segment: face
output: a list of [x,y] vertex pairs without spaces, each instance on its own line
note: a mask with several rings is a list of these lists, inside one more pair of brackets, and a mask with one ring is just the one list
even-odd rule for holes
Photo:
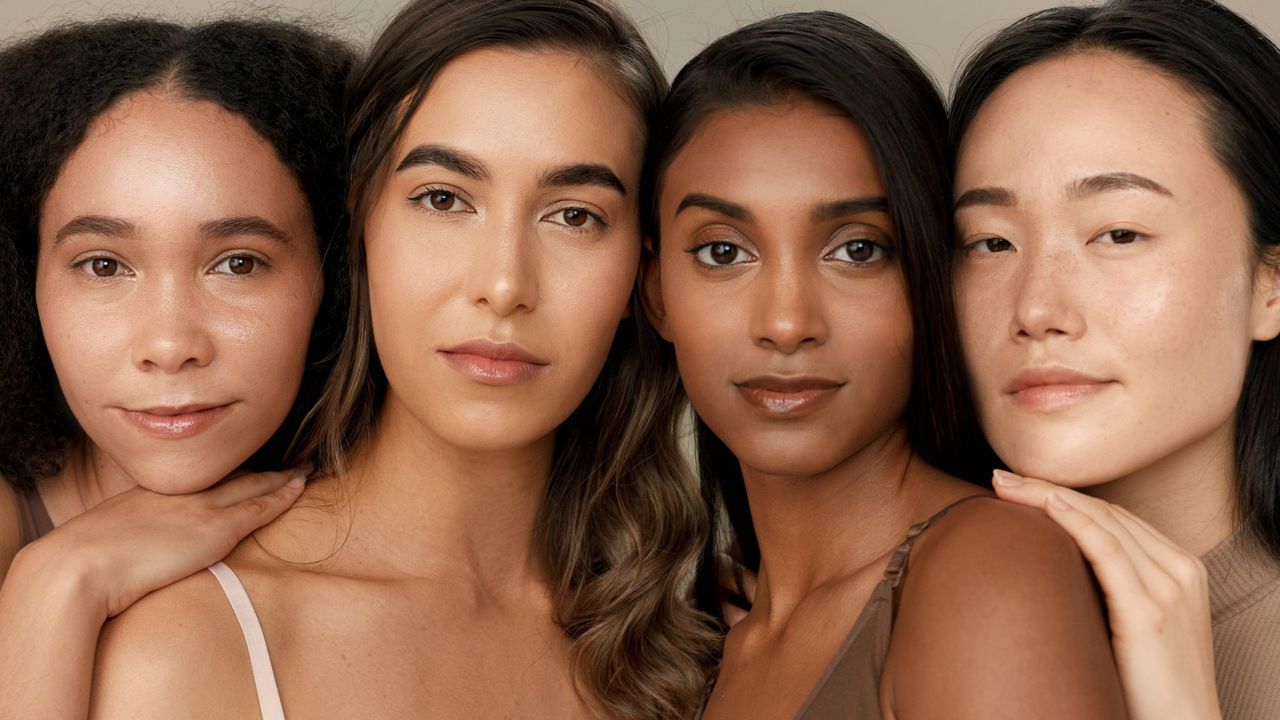
[[984,427],[997,453],[1017,471],[1081,487],[1126,476],[1230,428],[1253,341],[1275,336],[1273,311],[1266,309],[1273,284],[1267,267],[1255,261],[1244,196],[1211,150],[1203,103],[1178,81],[1133,60],[1109,53],[1081,53],[1040,62],[1013,75],[982,107],[961,145],[956,181],[960,254],[957,291],[963,343]]
[[164,493],[190,492],[209,486],[239,466],[275,432],[292,406],[303,372],[310,330],[322,290],[319,260],[306,201],[295,178],[245,120],[215,104],[142,91],[119,101],[92,124],[84,141],[65,162],[41,209],[36,296],[44,336],[65,399],[87,436],[97,461],[113,464],[139,485]]
[[770,106],[727,109],[710,115],[671,163],[663,179],[659,206],[661,234],[659,257],[646,276],[647,303],[656,328],[673,343],[684,385],[698,414],[748,468],[774,475],[814,474],[828,470],[888,434],[899,424],[910,394],[912,327],[905,284],[895,256],[896,242],[881,180],[866,138],[856,124],[836,110],[804,99]]
[[602,369],[635,283],[639,252],[637,191],[644,147],[635,112],[588,61],[574,54],[486,49],[462,55],[444,66],[393,151],[388,175],[365,221],[365,242],[371,315],[377,351],[389,385],[387,402],[403,408],[433,436],[457,448],[484,450],[518,448],[548,438],[584,399]]

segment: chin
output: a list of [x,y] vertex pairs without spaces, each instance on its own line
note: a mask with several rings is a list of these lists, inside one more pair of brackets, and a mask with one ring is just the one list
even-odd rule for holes
[[1015,438],[1010,443],[994,443],[997,454],[1013,471],[1023,476],[1047,480],[1059,485],[1075,489],[1085,488],[1110,482],[1122,474],[1123,469],[1105,443],[1086,440],[1067,442],[1050,438]]
[[114,458],[124,473],[139,486],[156,493],[168,495],[178,495],[198,492],[208,489],[236,470],[242,462],[228,462],[229,453],[223,452],[211,457],[208,453],[176,452],[172,453],[149,453],[146,461],[138,462],[136,453],[132,457]]

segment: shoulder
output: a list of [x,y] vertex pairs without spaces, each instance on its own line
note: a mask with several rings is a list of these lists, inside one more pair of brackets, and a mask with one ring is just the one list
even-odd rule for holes
[[178,717],[248,717],[258,715],[256,696],[245,643],[227,597],[211,573],[203,570],[179,582],[149,594],[104,626],[98,646],[93,677],[91,718]]
[[900,602],[885,674],[890,699],[899,718],[946,716],[955,718],[982,717],[1094,718],[1123,717],[1124,707],[1101,602],[1086,563],[1070,537],[1040,511],[989,498],[967,501],[937,521],[916,542],[900,592]]
[[3,477],[0,477],[0,508],[0,583],[7,574],[10,565],[22,546],[22,539],[21,522],[17,505],[16,492]]

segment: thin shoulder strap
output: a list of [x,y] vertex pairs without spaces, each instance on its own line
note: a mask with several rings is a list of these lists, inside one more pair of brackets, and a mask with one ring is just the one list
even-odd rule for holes
[[930,526],[935,523],[957,506],[974,499],[992,497],[986,494],[977,494],[962,498],[950,504],[943,508],[928,519],[912,526],[909,530],[903,544],[898,547],[890,559],[884,575],[885,579],[889,581],[892,587],[897,588],[906,570],[912,548],[917,538]]
[[218,581],[229,601],[240,626],[248,649],[262,720],[284,720],[284,713],[264,635],[251,602],[237,575],[224,562],[217,562],[207,568]]

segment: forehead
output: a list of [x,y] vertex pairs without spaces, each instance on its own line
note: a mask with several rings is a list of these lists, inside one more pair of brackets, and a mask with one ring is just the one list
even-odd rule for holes
[[879,171],[869,142],[857,123],[836,108],[803,97],[764,105],[737,106],[714,111],[700,123],[693,136],[672,161],[664,179],[663,203],[677,186],[690,190],[737,189],[743,194],[774,198],[777,202],[822,200],[828,195],[844,195],[855,189],[866,194],[883,194]]
[[1122,170],[1147,175],[1174,175],[1194,171],[1195,166],[1216,162],[1208,138],[1206,105],[1189,87],[1169,75],[1132,57],[1105,51],[1086,51],[1046,59],[1012,74],[986,101],[970,125],[961,144],[957,172],[957,184],[1012,184],[1020,175],[1079,174]]
[[623,174],[638,177],[642,159],[644,135],[637,109],[606,79],[594,62],[582,55],[565,51],[489,48],[468,52],[448,62],[436,76],[397,144],[397,158],[416,145],[426,142],[447,144],[492,162],[499,173],[503,165],[525,161],[542,166],[585,161],[609,164]]

